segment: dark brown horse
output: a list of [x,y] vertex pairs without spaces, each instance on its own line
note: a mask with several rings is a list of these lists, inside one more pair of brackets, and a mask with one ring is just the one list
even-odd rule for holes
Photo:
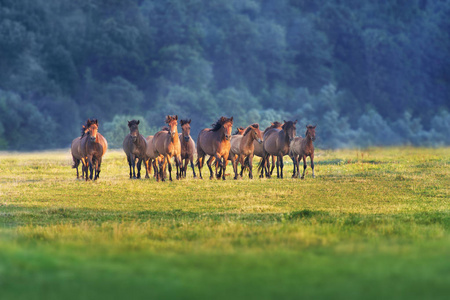
[[[177,122],[178,118],[175,114],[175,116],[167,116],[165,121],[169,126],[160,131],[156,133],[153,139],[153,143],[155,147],[156,153],[164,157],[159,169],[160,175],[161,180],[165,180],[164,176],[165,176],[166,165],[169,164],[169,178],[172,182],[171,170],[172,171],[171,161],[170,161],[172,157],[175,157],[175,162],[177,167],[181,168],[181,147],[180,140],[178,135],[177,126]],[[180,179],[180,175],[177,171],[177,179]]]
[[[254,141],[262,145],[262,134],[259,128],[259,124],[255,123],[247,127],[243,135],[231,140],[231,144],[230,155],[232,162],[235,175],[234,179],[237,179],[237,166],[238,162],[241,163],[241,169],[240,176],[242,177],[243,172],[244,168],[244,160],[248,157],[249,177],[251,180],[253,177],[252,170],[253,164],[252,164],[254,152]],[[234,157],[237,156],[237,159]]]
[[[130,178],[140,178],[141,165],[143,161],[146,162],[147,160],[146,154],[147,146],[147,142],[144,136],[141,133],[140,135],[138,126],[140,122],[139,120],[131,120],[133,121],[128,121],[128,125],[130,132],[124,139],[123,144],[123,149],[127,157],[129,168],[129,174]],[[136,159],[138,160],[137,165],[137,176],[135,171],[136,165]]]
[[85,169],[86,181],[88,180],[88,167],[90,172],[89,179],[95,180],[99,177],[102,160],[103,155],[106,153],[107,147],[107,142],[105,138],[98,132],[98,123],[97,119],[89,120],[88,118],[86,125],[87,131],[85,135],[81,138],[79,150],[81,155],[81,160]]
[[291,141],[289,155],[292,160],[294,165],[294,169],[292,177],[299,177],[299,163],[303,158],[303,168],[304,166],[303,173],[300,179],[304,179],[305,173],[306,167],[307,169],[306,159],[308,156],[310,157],[312,173],[312,177],[315,178],[314,169],[314,147],[313,143],[315,140],[315,129],[317,125],[314,126],[310,125],[305,126],[307,129],[305,133],[305,138],[297,137],[296,136],[292,142]]
[[269,171],[265,167],[265,163],[268,159],[270,154],[271,155],[277,156],[277,178],[283,178],[283,169],[284,165],[283,161],[283,157],[289,153],[289,149],[290,143],[294,138],[296,134],[296,129],[295,125],[297,121],[284,121],[281,130],[276,128],[272,128],[268,130],[264,134],[264,140],[263,144],[264,150],[264,157],[260,163],[260,168],[264,168],[266,173],[266,177],[270,177]]
[[225,172],[230,149],[230,143],[233,121],[233,117],[229,118],[221,117],[217,122],[213,124],[211,129],[209,128],[203,129],[199,134],[197,141],[197,154],[198,156],[197,163],[199,170],[199,176],[202,180],[201,170],[203,166],[203,162],[205,155],[211,155],[207,162],[208,167],[210,171],[210,179],[213,179],[213,172],[211,166],[212,160],[215,158],[222,170],[222,179],[225,180]]
[[181,171],[182,177],[186,177],[187,168],[189,161],[191,166],[193,173],[194,178],[196,178],[194,163],[194,155],[196,150],[195,147],[195,143],[190,134],[191,126],[190,128],[191,119],[187,120],[181,120],[180,122],[182,130],[182,133],[179,134],[179,137],[181,145],[181,155],[182,167],[184,159],[184,166]]
[[[86,134],[88,130],[85,125],[82,125],[82,132],[81,136],[78,137],[73,140],[71,144],[71,152],[73,160],[73,163],[72,168],[76,168],[77,174],[77,179],[80,179],[79,174],[78,167],[81,161],[82,157],[80,151],[80,145],[82,137]],[[84,168],[82,165],[82,174],[81,178],[84,179]]]

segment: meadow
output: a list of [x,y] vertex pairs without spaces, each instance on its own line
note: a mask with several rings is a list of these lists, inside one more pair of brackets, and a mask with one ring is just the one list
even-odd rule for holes
[[450,148],[421,148],[401,147],[357,150],[316,150],[316,178],[312,179],[309,167],[304,180],[291,178],[292,163],[285,166],[286,179],[248,179],[248,175],[236,181],[229,175],[226,181],[207,179],[207,167],[203,168],[204,180],[193,179],[190,168],[186,180],[158,183],[153,179],[129,180],[125,155],[119,150],[109,151],[104,158],[100,178],[97,182],[77,180],[69,150],[28,153],[0,152],[0,299],[159,299],[163,298],[188,299],[406,299],[447,299],[450,291]]

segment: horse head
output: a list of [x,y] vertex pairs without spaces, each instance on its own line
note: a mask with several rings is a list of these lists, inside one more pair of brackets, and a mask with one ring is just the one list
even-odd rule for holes
[[289,139],[289,142],[291,142],[294,138],[296,134],[296,126],[297,120],[293,121],[284,121],[284,123],[282,126],[282,128],[285,132]]
[[230,118],[225,120],[222,126],[224,126],[223,127],[225,131],[225,137],[227,141],[231,140],[232,133],[233,117]]
[[306,127],[307,129],[305,133],[305,137],[310,137],[312,141],[315,141],[315,129],[317,125],[311,126],[313,125],[307,125]]
[[243,127],[239,127],[237,128],[236,129],[236,130],[234,134],[237,135],[242,135],[244,133],[245,129]]
[[97,140],[98,126],[98,120],[96,119],[92,119],[94,120],[88,120],[87,125],[87,133],[89,137],[90,141],[95,142],[96,138]]
[[[247,130],[251,129],[251,132],[253,139],[257,141],[260,145],[263,141],[263,138],[261,130],[259,130],[259,124],[257,123],[253,123],[255,124],[250,125]],[[248,133],[248,131],[245,132]]]
[[191,119],[187,120],[182,120],[180,121],[181,127],[181,134],[186,142],[189,142],[189,140],[191,137]]
[[131,120],[133,121],[128,121],[128,126],[130,130],[130,135],[134,143],[135,142],[136,142],[139,136],[139,131],[138,126],[140,122],[139,120]]
[[177,115],[173,116],[168,115],[166,118],[165,122],[168,124],[169,132],[173,140],[176,137],[174,136],[178,136],[177,131],[177,127],[178,121],[177,123],[178,118]]

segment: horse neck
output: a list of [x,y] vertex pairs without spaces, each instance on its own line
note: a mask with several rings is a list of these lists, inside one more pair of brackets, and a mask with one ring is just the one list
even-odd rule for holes
[[287,133],[283,128],[279,133],[280,134],[282,138],[284,143],[288,145],[290,144],[289,137]]
[[245,143],[243,144],[247,147],[246,148],[253,146],[253,142],[255,139],[255,138],[252,133],[252,130],[251,130],[246,134],[248,135],[244,135],[242,139],[244,140],[240,142],[242,143],[243,142]]

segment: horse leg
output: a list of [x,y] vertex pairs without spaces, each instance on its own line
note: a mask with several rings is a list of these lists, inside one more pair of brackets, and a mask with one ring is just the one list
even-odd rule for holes
[[249,170],[249,178],[252,179],[253,179],[253,153],[252,153],[248,156]]
[[228,159],[228,155],[224,155],[226,156],[223,156],[222,171],[223,169],[222,178],[224,180],[226,180],[225,176],[226,172],[227,163]]
[[281,179],[283,179],[283,169],[284,167],[283,156],[280,156],[280,161],[281,175]]
[[166,161],[168,165],[169,175],[169,180],[172,181],[172,177],[171,175],[172,169],[172,165],[171,163],[170,158],[168,155],[165,159],[165,161]]
[[198,155],[197,162],[199,173],[199,178],[202,179],[201,169],[203,166],[203,164],[204,154],[202,155]]
[[302,156],[303,162],[303,168],[304,166],[303,171],[303,173],[301,177],[301,179],[304,179],[305,175],[305,171],[307,167],[306,159],[306,155],[304,155]]
[[211,168],[212,161],[214,157],[215,156],[210,156],[210,157],[207,162],[207,165],[210,171],[210,180],[214,179],[213,178],[213,174],[212,167]]
[[277,169],[277,178],[280,178],[280,160],[278,156],[277,159],[276,163]]
[[137,173],[137,178],[140,179],[141,177],[140,172],[141,170],[142,158],[139,157],[138,159],[137,168],[138,172]]
[[[272,166],[270,171],[270,175],[274,174],[273,173],[273,171],[275,167],[275,162],[276,164],[275,159],[275,157],[276,156],[272,155]],[[269,165],[268,168],[270,165],[269,163]]]
[[311,154],[310,157],[312,172],[312,177],[315,178],[314,167],[314,154]]
[[[192,154],[189,159],[190,161],[191,166],[193,173],[193,177],[195,178],[197,177],[195,171],[195,169],[193,161],[194,159]],[[187,171],[187,168],[185,168],[185,171]]]
[[237,166],[239,158],[239,155],[237,160],[235,156],[235,155],[232,154],[231,157],[231,159],[233,170],[235,174],[234,178],[236,181],[237,177]]
[[175,156],[175,161],[178,169],[179,166],[179,173],[177,173],[177,179],[181,179],[183,174],[183,162],[181,158],[181,156]]

